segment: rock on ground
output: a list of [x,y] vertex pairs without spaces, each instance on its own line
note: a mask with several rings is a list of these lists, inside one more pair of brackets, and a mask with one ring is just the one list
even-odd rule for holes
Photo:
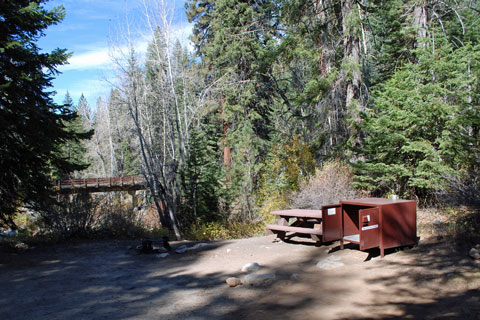
[[22,242],[18,242],[20,243],[15,244],[15,249],[16,251],[21,253],[24,252],[29,249],[28,245]]
[[477,248],[472,248],[469,252],[470,257],[471,257],[476,260],[480,260],[480,250],[476,249]]
[[175,251],[177,253],[185,253],[188,249],[189,248],[185,245],[182,245],[178,247]]
[[209,245],[206,243],[198,243],[193,246],[187,249],[188,250],[196,250],[196,249]]
[[243,266],[241,270],[243,272],[252,272],[256,271],[260,269],[260,265],[256,262],[252,262]]
[[249,274],[245,276],[243,283],[246,285],[259,285],[268,283],[272,281],[276,278],[275,274],[269,273],[265,273],[267,274]]
[[242,281],[238,278],[234,277],[230,277],[226,279],[226,283],[227,283],[229,287],[235,287],[242,284]]

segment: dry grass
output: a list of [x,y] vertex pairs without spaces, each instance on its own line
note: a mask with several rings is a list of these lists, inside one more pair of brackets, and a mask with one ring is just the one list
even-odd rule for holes
[[315,175],[306,183],[300,186],[300,191],[296,193],[291,197],[292,207],[303,209],[318,209],[324,205],[337,203],[341,200],[358,198],[366,195],[352,187],[353,176],[351,168],[347,165],[339,161],[326,162],[320,169],[317,169]]
[[480,214],[478,211],[468,207],[462,206],[460,207],[432,208],[420,209],[417,212],[417,221],[418,235],[423,238],[428,238],[432,237],[443,238],[455,242],[480,243]]

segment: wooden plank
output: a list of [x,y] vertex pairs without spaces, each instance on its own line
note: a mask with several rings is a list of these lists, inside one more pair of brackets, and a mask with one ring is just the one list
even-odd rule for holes
[[281,216],[297,217],[304,218],[322,218],[322,210],[317,210],[297,209],[288,209],[290,210],[286,210],[272,211],[271,214]]
[[266,226],[266,228],[273,231],[292,232],[305,234],[309,234],[322,235],[322,230],[320,229],[306,228],[300,227],[284,226],[280,225],[270,224]]

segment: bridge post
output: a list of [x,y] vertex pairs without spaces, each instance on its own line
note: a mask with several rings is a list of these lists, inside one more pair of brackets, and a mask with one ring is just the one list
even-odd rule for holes
[[127,192],[131,195],[132,199],[132,209],[135,209],[137,207],[138,203],[136,195],[136,190],[130,190]]

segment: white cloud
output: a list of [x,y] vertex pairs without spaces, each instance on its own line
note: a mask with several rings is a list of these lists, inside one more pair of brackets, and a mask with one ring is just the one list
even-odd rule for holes
[[[110,69],[113,65],[112,61],[112,50],[106,46],[103,47],[97,44],[90,46],[95,49],[83,51],[79,53],[74,53],[69,60],[69,64],[60,67],[60,71],[79,70],[97,70]],[[171,27],[172,34],[172,39],[178,39],[184,47],[187,47],[189,51],[193,51],[193,46],[191,42],[188,38],[192,33],[193,24],[183,23],[185,24],[176,24]],[[151,35],[142,38],[134,45],[137,53],[142,54],[146,53],[148,45],[151,40]],[[122,53],[127,53],[128,49],[125,45],[113,51],[115,53],[124,52]]]
[[[80,96],[83,93],[91,105],[95,105],[96,99],[100,96],[107,97],[110,90],[111,85],[108,81],[99,79],[108,79],[115,83],[115,76],[114,71],[116,67],[113,56],[117,57],[117,62],[123,63],[128,54],[128,46],[124,44],[119,44],[115,47],[111,47],[106,43],[96,42],[94,43],[77,45],[77,50],[69,60],[69,64],[61,66],[58,70],[64,73],[55,80],[55,87],[57,94],[54,100],[59,103],[63,101],[66,91],[68,90],[76,104]],[[171,46],[177,38],[191,53],[194,47],[188,38],[192,33],[193,25],[188,23],[178,23],[170,26]],[[144,33],[143,35],[139,35],[134,45],[135,50],[138,55],[140,63],[143,63],[148,46],[152,39],[152,35]]]
[[69,60],[69,64],[65,65],[60,68],[61,71],[76,70],[98,69],[102,69],[108,67],[111,63],[111,59],[108,48],[101,48],[85,52],[78,54],[74,54]]

